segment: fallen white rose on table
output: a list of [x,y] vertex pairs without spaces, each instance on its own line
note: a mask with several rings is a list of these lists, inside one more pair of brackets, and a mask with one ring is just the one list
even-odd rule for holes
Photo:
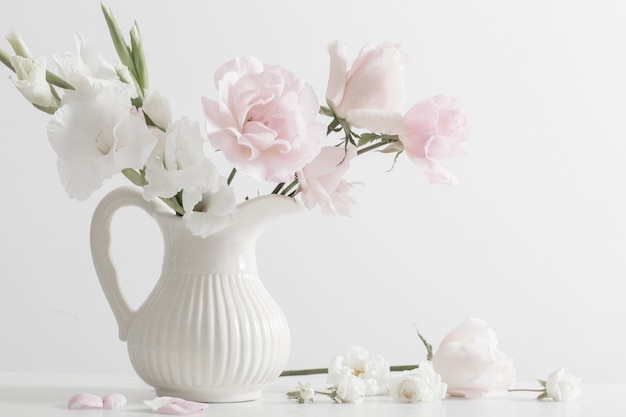
[[347,351],[342,355],[336,356],[329,365],[327,382],[334,386],[338,386],[339,382],[346,377],[346,371],[364,381],[365,385],[365,395],[374,395],[381,394],[386,392],[386,382],[389,376],[390,364],[379,355],[370,355],[368,351],[359,346],[354,346]]
[[549,375],[545,381],[539,381],[545,386],[546,392],[539,397],[546,398],[551,398],[552,400],[562,402],[571,400],[581,395],[581,391],[579,387],[580,379],[572,375],[566,374],[563,368],[560,368]]
[[334,392],[329,396],[338,403],[362,403],[366,394],[367,386],[366,382],[362,379],[354,375],[347,369],[339,376]]
[[389,390],[394,401],[401,402],[419,403],[426,402],[435,402],[445,398],[446,394],[447,385],[441,381],[441,376],[436,373],[430,361],[424,361],[419,364],[418,368],[400,373],[392,376],[389,380]]

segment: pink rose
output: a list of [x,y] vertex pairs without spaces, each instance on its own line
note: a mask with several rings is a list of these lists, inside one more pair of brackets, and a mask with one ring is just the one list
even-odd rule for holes
[[348,146],[348,148],[338,147],[324,147],[316,158],[297,173],[303,202],[309,210],[319,204],[323,214],[349,216],[351,207],[355,201],[347,194],[353,185],[342,179],[349,166],[349,162],[357,155],[355,146]]
[[406,131],[406,126],[399,111],[405,100],[404,80],[402,72],[407,59],[406,55],[398,45],[387,43],[378,46],[372,45],[367,45],[363,47],[354,63],[348,69],[346,44],[335,41],[328,46],[330,57],[330,71],[327,92],[327,102],[337,117],[345,120],[354,127],[367,129],[377,133],[396,134]]
[[447,392],[453,396],[461,396],[473,398],[489,398],[505,395],[515,380],[516,372],[511,359],[497,349],[497,339],[493,330],[489,328],[485,322],[479,319],[469,319],[450,332],[443,340],[438,350],[431,359],[435,371],[441,375],[442,381],[448,385]]
[[315,120],[319,107],[319,102],[312,88],[301,79],[297,78],[290,72],[278,66],[267,65],[253,57],[242,57],[226,63],[216,71],[215,80],[219,96],[218,102],[204,97],[202,101],[207,119],[206,126],[209,140],[213,147],[222,150],[226,158],[239,170],[259,180],[285,182],[293,179],[294,173],[312,160],[320,151],[320,142],[325,134],[325,125]]
[[404,118],[410,130],[404,134],[399,134],[399,138],[409,158],[415,163],[422,168],[426,176],[431,183],[442,183],[455,184],[457,181],[454,175],[439,165],[435,161],[443,158],[459,156],[469,153],[467,141],[469,133],[469,128],[467,120],[458,107],[454,98],[443,95],[438,95],[417,103],[407,112]]

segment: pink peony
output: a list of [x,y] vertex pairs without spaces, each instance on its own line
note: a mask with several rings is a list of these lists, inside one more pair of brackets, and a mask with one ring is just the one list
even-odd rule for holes
[[315,159],[298,172],[298,178],[301,189],[302,200],[307,208],[311,209],[317,205],[321,206],[322,214],[333,215],[337,214],[349,217],[351,207],[355,201],[347,194],[353,185],[342,179],[349,166],[349,161],[356,156],[356,148],[352,145],[346,149],[339,147],[324,147]]
[[337,117],[345,120],[354,127],[367,129],[377,133],[398,134],[406,131],[406,126],[399,111],[405,100],[404,78],[402,72],[407,59],[406,55],[398,45],[387,43],[380,45],[365,45],[350,68],[348,68],[346,44],[335,41],[328,46],[330,58],[330,71],[327,92],[327,102]]
[[444,338],[432,359],[434,370],[441,375],[442,381],[447,384],[447,393],[453,396],[462,396],[472,398],[490,398],[505,395],[515,380],[516,371],[512,363],[512,359],[497,349],[497,338],[493,330],[484,321],[473,318],[466,321],[453,330]]
[[399,138],[409,158],[415,163],[422,168],[426,176],[431,183],[442,183],[455,184],[457,181],[454,175],[439,165],[435,161],[444,158],[464,155],[468,153],[468,146],[467,141],[469,133],[469,128],[467,120],[458,107],[454,98],[443,95],[438,95],[417,103],[407,112],[404,118],[410,130],[408,133],[400,134]]
[[238,170],[259,180],[285,182],[293,179],[294,174],[319,153],[321,140],[325,134],[325,125],[315,120],[319,107],[319,102],[312,88],[301,79],[281,67],[267,65],[253,57],[242,57],[226,63],[216,71],[215,80],[219,96],[218,102],[204,97],[202,101],[207,119],[206,126],[209,140],[212,146],[223,151],[224,155]]

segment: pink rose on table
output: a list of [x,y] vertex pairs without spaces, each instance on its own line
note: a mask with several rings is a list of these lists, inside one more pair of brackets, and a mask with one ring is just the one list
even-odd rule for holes
[[377,133],[396,134],[406,131],[406,126],[399,111],[405,100],[404,78],[402,72],[407,59],[406,55],[398,45],[387,43],[380,45],[365,45],[352,65],[348,68],[346,44],[336,41],[328,46],[330,58],[330,71],[327,92],[327,102],[337,117],[345,120],[354,127],[367,129]]
[[514,381],[516,372],[511,359],[497,349],[497,339],[493,330],[489,328],[483,320],[473,318],[466,321],[450,332],[443,340],[438,350],[433,356],[432,361],[434,369],[448,386],[447,391],[449,395],[473,398],[491,398],[506,395]]
[[321,207],[322,213],[326,215],[338,215],[349,216],[351,207],[356,202],[347,194],[353,185],[344,180],[343,176],[349,167],[349,163],[356,155],[356,148],[349,145],[347,149],[340,147],[324,147],[316,158],[308,164],[297,174],[301,190],[302,201],[309,210],[317,205]]
[[285,182],[292,180],[295,172],[312,160],[320,151],[320,142],[325,134],[325,125],[315,120],[319,110],[319,102],[312,88],[301,79],[281,67],[268,65],[253,57],[242,57],[226,63],[216,71],[215,80],[219,97],[217,101],[204,97],[202,101],[207,119],[206,124],[208,139],[213,147],[222,151],[227,159],[240,171],[258,180]]
[[420,166],[431,183],[442,183],[455,184],[457,181],[454,175],[439,165],[436,161],[443,158],[460,156],[468,153],[468,145],[469,127],[466,117],[461,112],[454,98],[444,95],[438,95],[419,102],[412,107],[406,114],[404,118],[409,128],[408,132],[399,134],[399,138],[409,158],[415,163]]

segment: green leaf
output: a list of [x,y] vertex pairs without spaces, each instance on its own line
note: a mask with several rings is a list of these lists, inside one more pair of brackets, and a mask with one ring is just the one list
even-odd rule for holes
[[46,81],[51,84],[58,87],[65,89],[72,90],[74,90],[74,87],[70,84],[58,76],[51,72],[47,70],[46,73]]
[[130,33],[131,45],[131,51],[133,60],[136,70],[138,83],[142,90],[149,88],[149,81],[145,56],[140,34],[137,22],[135,21]]
[[419,329],[415,325],[418,336],[422,342],[427,351],[427,360],[431,360],[433,356],[433,352],[432,345],[429,343],[427,341],[422,335],[419,331]]
[[340,123],[338,120],[339,119],[334,118],[328,126],[327,129],[327,135],[331,133],[330,132],[334,131],[338,131],[341,130],[341,127],[339,127]]
[[14,72],[15,72],[15,70],[10,60],[11,56],[9,53],[4,50],[0,48],[0,62],[1,62]]
[[544,380],[537,379],[538,383],[545,388],[547,384],[548,383]]
[[328,107],[324,106],[320,106],[320,108],[319,113],[325,116],[332,117],[334,117],[334,113],[332,109]]
[[34,107],[38,108],[37,109],[49,114],[54,114],[58,108],[59,107],[46,107],[42,106],[32,103]]
[[537,400],[541,400],[547,398],[548,398],[548,393],[545,391],[541,393],[537,398]]
[[360,136],[357,146],[360,147],[376,140],[380,139],[381,137],[380,135],[373,133],[365,133]]
[[101,4],[102,10],[111,36],[113,43],[121,62],[128,67],[129,71],[137,78],[137,74],[130,48],[126,43],[119,27],[111,11],[111,9],[103,4]]

